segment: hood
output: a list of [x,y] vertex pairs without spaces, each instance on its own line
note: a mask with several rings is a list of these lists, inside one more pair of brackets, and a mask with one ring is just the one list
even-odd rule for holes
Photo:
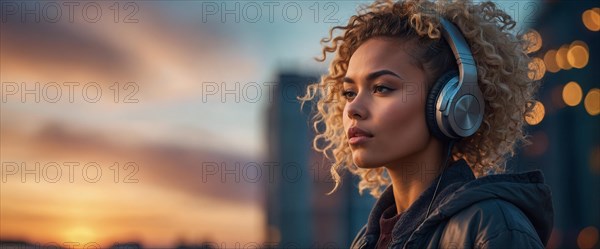
[[[433,226],[475,203],[490,199],[500,199],[511,203],[520,209],[529,219],[533,225],[540,239],[545,246],[553,229],[554,213],[552,202],[552,194],[549,186],[544,183],[544,178],[543,173],[539,170],[532,171],[517,173],[508,173],[484,176],[465,183],[464,184],[459,182],[451,184],[446,188],[442,192],[435,208],[423,223],[414,231],[415,237],[425,233]],[[467,164],[460,164],[453,170],[463,172],[467,170],[472,173],[471,168],[464,168]]]

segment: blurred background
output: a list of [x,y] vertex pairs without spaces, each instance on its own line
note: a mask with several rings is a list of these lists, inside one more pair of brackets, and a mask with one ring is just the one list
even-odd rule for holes
[[[301,109],[296,97],[303,94],[305,86],[327,70],[327,63],[318,63],[312,58],[321,56],[319,40],[327,35],[331,27],[344,24],[363,1],[0,1],[0,33],[0,171],[0,248],[255,248],[278,247],[345,248],[366,221],[374,198],[357,195],[357,179],[345,174],[342,189],[327,197],[334,184],[329,176],[328,161],[311,149],[313,133],[309,118],[310,104]],[[533,144],[521,149],[508,166],[515,172],[541,168],[553,192],[556,224],[547,248],[599,248],[600,215],[600,115],[599,53],[600,5],[597,1],[512,0],[495,2],[519,21],[518,30],[537,44],[529,51],[534,58],[531,77],[542,81],[535,117],[526,120]]]

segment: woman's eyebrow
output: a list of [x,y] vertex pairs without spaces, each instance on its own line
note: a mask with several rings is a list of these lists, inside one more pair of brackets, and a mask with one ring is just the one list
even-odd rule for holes
[[[366,79],[367,81],[371,81],[381,76],[386,75],[391,75],[403,80],[404,80],[402,77],[395,73],[389,70],[385,69],[383,70],[381,70],[373,72],[367,75]],[[356,82],[352,79],[348,77],[344,77],[342,80],[342,82],[347,83],[354,83]]]

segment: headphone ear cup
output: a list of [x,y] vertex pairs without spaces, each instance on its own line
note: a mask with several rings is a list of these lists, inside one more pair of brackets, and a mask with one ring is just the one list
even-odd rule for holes
[[[426,121],[428,128],[432,135],[441,140],[446,141],[451,140],[451,138],[445,135],[440,128],[436,119],[436,105],[441,92],[451,79],[458,76],[458,71],[449,71],[441,76],[433,85],[431,89],[428,94],[426,102]],[[443,124],[447,122],[442,122]]]

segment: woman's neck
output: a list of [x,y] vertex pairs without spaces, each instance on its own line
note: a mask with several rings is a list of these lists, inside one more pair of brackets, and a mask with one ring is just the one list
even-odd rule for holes
[[398,213],[405,212],[412,204],[440,173],[443,161],[443,144],[436,139],[431,138],[424,149],[393,163],[386,167],[391,178],[395,202]]

